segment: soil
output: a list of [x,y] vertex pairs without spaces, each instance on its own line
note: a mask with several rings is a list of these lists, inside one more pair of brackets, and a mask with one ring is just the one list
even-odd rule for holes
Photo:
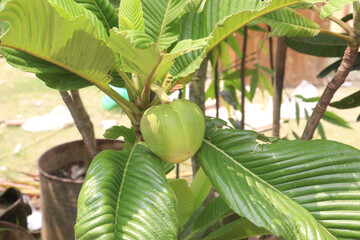
[[[84,162],[73,162],[71,163],[66,165],[60,169],[54,171],[49,174],[59,177],[60,178],[62,178],[76,180],[83,180],[85,177],[86,171],[83,171]],[[75,178],[74,176],[75,174]]]

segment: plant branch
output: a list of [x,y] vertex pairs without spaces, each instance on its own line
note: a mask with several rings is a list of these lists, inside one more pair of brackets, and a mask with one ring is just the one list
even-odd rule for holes
[[[352,37],[354,36],[353,33],[351,26],[341,20],[337,18],[332,15],[331,15],[327,17],[327,18],[337,24],[346,31],[349,36]],[[321,10],[317,7],[314,4],[313,6],[309,8],[320,15],[321,14]]]
[[127,76],[126,72],[122,71],[118,66],[115,66],[115,69],[123,79],[125,82],[128,88],[138,96],[140,96],[141,93],[140,92],[135,85],[131,79]]
[[283,88],[285,69],[286,57],[287,47],[285,43],[285,38],[283,37],[278,37],[277,40],[276,61],[275,66],[274,90],[273,95],[273,115],[272,130],[272,134],[275,138],[280,136],[280,128],[281,108],[281,104]]
[[[92,140],[89,134],[89,133],[84,125],[84,121],[78,111],[76,107],[72,98],[67,91],[59,91],[61,96],[63,100],[70,112],[74,120],[76,126],[83,139],[84,142],[92,158],[97,154],[97,152],[96,148],[93,144]],[[90,163],[91,162],[85,162],[86,166],[87,168]]]
[[245,128],[245,67],[246,59],[247,41],[247,27],[245,24],[244,28],[243,45],[242,53],[241,72],[241,123],[240,127],[243,131]]
[[314,132],[318,125],[320,120],[322,117],[334,94],[337,90],[344,82],[349,73],[353,66],[354,62],[357,58],[359,46],[352,48],[348,46],[345,52],[339,68],[338,68],[336,73],[332,80],[328,83],[313,112],[309,120],[308,120],[301,139],[304,140],[308,140],[312,139]]
[[134,103],[135,101],[133,94],[133,92],[131,88],[127,85],[126,85],[125,89],[126,88],[129,99],[130,102]]
[[[273,54],[273,38],[271,37],[268,38],[269,42],[269,54],[270,68],[273,72],[274,71],[274,67]],[[274,77],[272,74],[271,78],[272,80],[272,84],[274,84]],[[272,27],[268,26],[268,32],[271,32],[271,28]]]
[[333,36],[343,39],[349,43],[354,43],[354,38],[346,35],[334,32],[321,28],[320,31],[320,33],[322,33]]
[[357,45],[360,45],[360,12],[360,3],[358,2],[353,2],[353,23],[354,29],[355,41]]
[[92,151],[97,151],[96,145],[96,141],[93,124],[91,121],[89,116],[85,109],[79,93],[79,90],[70,90],[73,101],[74,104],[80,116],[83,121],[86,132],[88,133],[91,144]]
[[219,62],[218,59],[215,64],[214,75],[214,88],[215,92],[216,106],[216,118],[219,118],[219,110],[220,104],[219,87],[220,83],[219,82],[219,70],[218,66]]
[[163,54],[161,54],[157,63],[154,67],[149,75],[146,80],[145,83],[143,90],[141,94],[140,103],[140,107],[144,109],[147,107],[150,101],[151,86],[152,80],[153,77],[162,60],[163,56]]
[[162,104],[166,103],[170,103],[170,99],[166,92],[165,92],[163,88],[155,84],[151,84],[150,88],[152,92],[153,91],[156,95],[157,97],[161,102]]
[[123,97],[113,89],[107,84],[101,84],[96,85],[98,88],[110,97],[123,109],[125,113],[130,119],[134,124],[138,124],[138,122],[135,117],[134,114],[140,114],[142,113],[140,109],[134,104],[130,102]]

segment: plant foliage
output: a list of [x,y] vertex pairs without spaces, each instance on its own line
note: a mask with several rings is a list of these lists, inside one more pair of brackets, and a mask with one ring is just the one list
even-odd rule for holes
[[287,239],[351,239],[360,237],[358,208],[360,188],[358,169],[360,165],[360,151],[340,143],[316,140],[312,141],[279,141],[272,144],[261,144],[256,141],[257,134],[250,132],[230,129],[214,130],[209,129],[198,155],[204,170],[220,195],[233,210],[240,215],[245,217],[255,224]]

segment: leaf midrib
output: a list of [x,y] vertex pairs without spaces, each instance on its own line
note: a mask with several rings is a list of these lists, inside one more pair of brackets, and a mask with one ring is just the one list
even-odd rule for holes
[[99,12],[103,18],[107,25],[108,30],[110,30],[111,29],[109,23],[106,18],[102,11],[100,10],[102,10],[99,5],[98,5],[96,0],[91,0],[95,3],[93,4],[98,8]]
[[[255,174],[238,162],[232,157],[229,155],[223,150],[219,148],[208,140],[204,138],[203,142],[207,144],[208,146],[213,148],[217,151],[224,155],[227,159],[231,160],[234,164],[239,166],[246,172],[250,175],[257,179],[264,184],[270,188],[283,196],[283,197],[288,199],[298,205],[310,214],[314,219],[328,234],[336,239],[328,230],[328,229],[321,224],[315,217],[300,204],[296,202],[292,199],[276,188]],[[255,147],[253,152],[249,152],[249,154],[254,153],[255,153],[257,148],[260,144],[258,143]]]
[[172,0],[170,0],[168,3],[164,16],[159,32],[159,38],[157,40],[156,45],[156,49],[159,49],[160,39],[161,41],[162,37],[163,29],[165,28],[164,24],[165,25],[167,14],[169,10],[170,6],[172,2]]
[[[266,6],[266,7],[259,11],[259,12],[263,12],[256,16],[256,17],[244,22],[245,23],[241,25],[234,28],[234,30],[222,35],[215,43],[216,44],[211,45],[206,49],[206,53],[208,53],[213,49],[221,42],[235,32],[248,23],[249,23],[255,19],[256,19],[269,13],[285,7],[293,5],[297,3],[303,3],[303,1],[302,0],[298,0],[290,3],[275,7],[271,7],[271,5]],[[226,17],[223,21],[224,25],[225,24],[227,20],[237,16],[239,14],[248,13],[252,13],[250,12],[252,11],[249,10],[245,11],[239,11],[233,14]],[[218,28],[221,28],[221,26],[216,25],[214,29],[211,32],[209,36],[211,36],[212,37],[215,32]],[[264,11],[268,8],[272,9],[269,11]],[[210,44],[212,43],[210,40]]]
[[132,157],[134,151],[137,145],[135,142],[131,150],[127,159],[127,161],[122,175],[123,175],[119,190],[118,196],[117,199],[117,205],[115,213],[115,220],[114,225],[115,226],[114,233],[114,237],[116,234],[116,230],[118,215],[119,203],[121,199],[122,190],[124,186],[126,175],[130,161]]

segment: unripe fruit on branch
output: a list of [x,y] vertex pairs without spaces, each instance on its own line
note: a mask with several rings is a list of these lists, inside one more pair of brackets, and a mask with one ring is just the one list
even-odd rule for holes
[[185,161],[191,157],[197,152],[201,145],[204,137],[205,129],[205,122],[203,113],[197,105],[187,100],[181,99],[169,103],[151,107],[147,110],[145,112],[141,120],[140,127],[143,139],[152,152],[164,161],[172,163],[179,163]]

